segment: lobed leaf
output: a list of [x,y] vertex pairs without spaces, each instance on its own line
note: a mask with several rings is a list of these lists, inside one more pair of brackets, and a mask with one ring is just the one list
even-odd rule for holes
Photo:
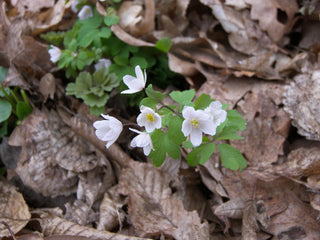
[[189,89],[191,90],[187,90],[180,92],[182,91],[172,91],[169,95],[172,99],[181,105],[187,105],[191,103],[192,103],[192,99],[193,99],[195,95],[195,90],[193,89]]
[[188,154],[186,158],[187,162],[190,166],[196,166],[199,164],[204,164],[210,157],[213,153],[215,149],[215,144],[213,143],[205,143],[195,148]]
[[240,170],[240,171],[247,166],[246,160],[245,159],[239,150],[228,144],[221,144],[217,146],[221,156],[222,165],[223,164],[225,168],[228,168],[232,170]]

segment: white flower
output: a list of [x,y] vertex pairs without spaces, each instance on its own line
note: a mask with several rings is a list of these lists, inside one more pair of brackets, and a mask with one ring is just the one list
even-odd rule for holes
[[84,5],[78,14],[78,16],[80,20],[84,20],[88,18],[93,17],[93,12],[91,7],[87,5],[85,5],[85,7]]
[[210,113],[213,118],[213,123],[217,126],[218,126],[225,121],[227,116],[227,112],[226,111],[222,109],[222,104],[218,101],[213,101],[205,110],[205,112]]
[[50,56],[50,61],[54,63],[56,63],[60,58],[61,54],[61,50],[57,47],[53,45],[50,45],[50,50],[49,48],[48,52]]
[[112,116],[106,115],[101,114],[102,117],[106,119],[107,120],[102,120],[94,122],[93,125],[96,129],[95,133],[98,138],[103,141],[107,141],[106,148],[109,148],[118,138],[123,128],[122,123],[118,120]]
[[155,149],[153,147],[151,138],[149,134],[145,132],[141,132],[135,129],[129,128],[130,130],[139,134],[140,135],[138,135],[132,139],[130,146],[133,147],[142,147],[143,149],[144,154],[147,156],[150,154],[151,150]]
[[161,128],[161,118],[159,114],[158,114],[152,109],[148,107],[142,105],[140,109],[141,113],[138,115],[137,120],[138,125],[146,128],[146,132],[151,133],[154,129],[158,129]]
[[121,92],[121,94],[130,94],[138,92],[145,88],[145,86],[147,78],[146,72],[144,69],[144,75],[143,77],[143,73],[139,65],[138,64],[135,68],[136,77],[134,77],[130,75],[125,75],[123,78],[123,82],[127,85],[129,89]]
[[203,110],[196,110],[192,107],[188,106],[185,106],[182,112],[182,114],[185,120],[183,121],[182,126],[182,131],[185,137],[190,135],[190,140],[194,147],[199,146],[202,142],[202,133],[205,133],[213,136],[216,132],[216,125],[214,125],[212,116]]
[[109,67],[112,63],[109,59],[101,58],[103,59],[99,59],[98,63],[95,64],[94,67],[95,65],[95,70],[98,71],[102,69],[103,68],[109,69]]
[[79,4],[79,0],[73,0],[73,1],[71,5],[71,10],[75,13],[78,11],[77,6]]

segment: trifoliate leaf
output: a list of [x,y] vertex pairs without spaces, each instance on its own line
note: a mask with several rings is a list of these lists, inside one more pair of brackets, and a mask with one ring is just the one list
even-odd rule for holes
[[96,116],[100,116],[101,114],[105,112],[105,107],[103,106],[104,107],[99,107],[93,106],[95,107],[90,107],[90,114]]
[[104,95],[100,97],[96,95],[92,94],[88,94],[81,97],[88,106],[92,107],[96,106],[97,107],[104,107],[107,102],[109,98],[109,96],[106,92]]
[[166,53],[170,50],[171,44],[171,40],[168,38],[163,38],[159,40],[156,43],[155,47],[161,51],[165,52]]
[[246,122],[240,114],[235,110],[227,110],[227,117],[228,121],[227,126],[238,130],[241,131],[245,129],[246,129]]
[[195,148],[188,154],[186,158],[187,162],[190,166],[196,166],[200,164],[204,164],[210,157],[213,153],[215,149],[215,144],[213,143],[205,143]]
[[118,79],[118,77],[113,73],[109,74],[108,73],[107,77],[104,82],[102,86],[102,87],[104,90],[105,91],[110,91],[115,88],[119,86],[120,82]]
[[172,91],[169,95],[172,99],[181,105],[186,105],[192,102],[192,98],[193,99],[195,95],[195,90],[193,89],[189,89],[191,90],[187,90],[180,92],[182,91]]
[[116,12],[114,8],[110,7],[108,7],[106,13],[106,15],[104,19],[104,23],[108,26],[111,26],[118,23],[119,22],[119,18],[116,14]]
[[228,168],[232,170],[240,170],[240,171],[247,166],[246,160],[245,159],[239,150],[228,144],[221,144],[217,146],[221,156],[222,165],[223,164],[225,168]]
[[0,115],[0,122],[2,122],[6,120],[10,117],[12,109],[12,108],[11,104],[7,101],[2,99],[0,99],[0,110],[1,108]]
[[186,138],[183,134],[181,130],[182,126],[183,119],[181,117],[177,116],[171,116],[169,119],[168,127],[168,131],[167,133],[168,137],[178,145],[180,145]]
[[202,94],[196,99],[195,104],[195,109],[202,109],[202,110],[206,108],[210,105],[210,103],[214,101],[209,95],[205,94]]
[[61,55],[59,59],[58,64],[59,69],[61,69],[65,67],[68,67],[70,64],[74,59],[74,57],[70,51],[62,51]]
[[170,139],[169,138],[167,134],[158,129],[155,130],[155,131],[150,134],[152,141],[154,149],[149,155],[149,156],[152,160],[153,164],[158,167],[161,166],[164,161],[166,157],[166,153],[173,158],[176,159],[180,157],[180,149],[178,145],[176,144]]
[[156,99],[158,101],[162,101],[164,99],[165,95],[165,93],[162,93],[158,91],[153,90],[152,85],[153,84],[149,84],[145,91],[148,97],[150,97]]
[[32,110],[33,110],[31,106],[28,103],[20,101],[17,103],[16,110],[19,122],[20,121],[21,121],[25,118],[30,114],[31,114]]

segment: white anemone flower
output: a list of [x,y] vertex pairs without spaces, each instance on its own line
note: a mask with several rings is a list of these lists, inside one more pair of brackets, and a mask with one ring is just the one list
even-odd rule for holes
[[79,4],[79,0],[73,0],[72,4],[71,5],[71,10],[75,13],[79,12],[78,11],[77,6]]
[[106,119],[106,120],[95,121],[93,124],[94,128],[96,129],[95,133],[98,138],[103,141],[107,141],[106,148],[108,148],[117,140],[119,136],[122,131],[123,127],[122,123],[117,119],[111,116],[101,114],[102,117]]
[[150,133],[145,132],[141,132],[135,129],[129,128],[132,131],[139,134],[140,135],[138,135],[132,139],[130,146],[133,147],[142,147],[143,149],[144,154],[147,156],[150,154],[151,150],[154,150],[151,138],[149,134]]
[[50,56],[50,61],[54,63],[56,63],[60,58],[61,54],[61,50],[57,47],[53,45],[50,45],[50,50],[49,48],[48,52]]
[[80,20],[84,20],[88,18],[93,17],[93,11],[91,7],[87,5],[86,5],[82,7],[78,14],[78,16]]
[[226,111],[222,109],[222,105],[219,101],[215,101],[211,103],[210,104],[205,110],[205,112],[210,113],[213,118],[213,123],[217,126],[218,126],[225,121],[227,116],[227,112]]
[[204,133],[212,136],[215,135],[216,131],[216,125],[213,124],[213,120],[212,116],[203,110],[196,110],[192,107],[188,106],[185,106],[182,112],[182,114],[185,120],[183,121],[182,126],[182,131],[184,135],[186,137],[190,135],[190,140],[194,147],[195,147],[199,146],[202,142],[202,133]]
[[130,94],[138,92],[144,89],[146,84],[147,77],[146,72],[146,70],[144,70],[144,75],[139,65],[138,64],[135,68],[136,77],[134,77],[130,75],[125,75],[123,78],[123,82],[127,85],[129,89],[127,90],[122,91],[121,94]]
[[160,115],[150,108],[142,105],[140,108],[141,113],[138,115],[137,120],[137,124],[142,127],[145,127],[146,131],[146,132],[150,133],[155,130],[153,129],[157,129],[161,128],[161,119]]
[[106,68],[108,71],[111,64],[112,64],[111,60],[103,58],[101,59],[99,59],[98,64],[97,62],[94,66],[96,71],[98,71],[102,69],[102,68]]

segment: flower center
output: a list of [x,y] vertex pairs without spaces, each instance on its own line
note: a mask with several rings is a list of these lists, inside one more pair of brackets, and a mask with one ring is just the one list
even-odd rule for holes
[[152,113],[148,113],[147,115],[146,113],[146,119],[150,122],[154,122],[155,120],[155,118],[153,114]]
[[194,128],[198,128],[200,125],[200,124],[197,119],[193,119],[192,118],[191,123]]

